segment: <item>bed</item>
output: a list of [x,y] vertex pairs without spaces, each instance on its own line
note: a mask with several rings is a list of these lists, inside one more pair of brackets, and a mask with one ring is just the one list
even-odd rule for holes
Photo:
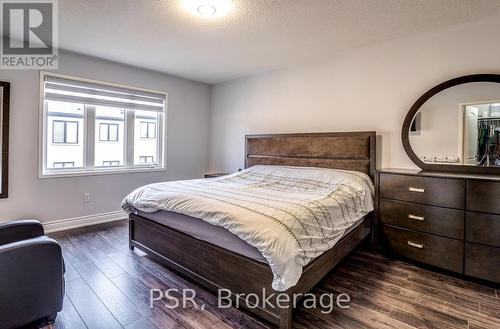
[[[224,228],[213,225],[197,217],[164,210],[154,212],[135,210],[129,217],[130,236],[129,243],[131,249],[138,247],[160,262],[214,291],[221,289],[230,289],[233,301],[239,298],[240,306],[276,325],[281,329],[291,328],[293,305],[290,303],[281,308],[276,307],[276,297],[270,299],[271,307],[248,305],[237,294],[256,294],[261,296],[265,290],[268,294],[286,289],[284,293],[290,296],[294,294],[306,293],[338,263],[364,240],[374,242],[376,222],[374,218],[376,211],[372,211],[350,223],[349,227],[336,240],[334,245],[321,252],[319,256],[309,258],[291,285],[281,284],[277,281],[275,264],[270,266],[269,255],[261,252]],[[264,135],[245,135],[246,152],[245,159],[245,169],[242,174],[218,178],[222,180],[239,179],[248,172],[272,170],[276,166],[284,166],[296,169],[306,167],[330,168],[363,173],[373,181],[375,176],[375,132],[341,132],[335,133],[282,134]],[[225,182],[211,181],[206,183],[211,186]],[[293,273],[293,269],[284,273]]]

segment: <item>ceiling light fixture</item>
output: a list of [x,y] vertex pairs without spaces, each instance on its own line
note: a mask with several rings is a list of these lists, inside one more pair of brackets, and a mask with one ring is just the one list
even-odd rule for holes
[[197,8],[198,13],[203,16],[208,17],[212,16],[216,14],[217,10],[214,6],[210,5],[202,5]]
[[213,18],[225,16],[228,13],[233,9],[233,0],[182,0],[183,7],[193,15],[199,17],[208,19]]

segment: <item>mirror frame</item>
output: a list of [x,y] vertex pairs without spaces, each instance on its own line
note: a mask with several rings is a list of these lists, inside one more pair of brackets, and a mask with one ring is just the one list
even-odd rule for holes
[[8,185],[9,177],[8,173],[9,159],[9,122],[10,100],[10,83],[6,82],[0,81],[0,88],[1,86],[3,91],[2,96],[2,110],[0,114],[2,117],[2,142],[1,149],[2,155],[1,172],[2,184],[0,194],[0,199],[4,199],[8,197]]
[[409,138],[409,131],[414,117],[424,103],[432,97],[444,90],[459,85],[476,82],[487,82],[500,83],[500,74],[475,74],[473,75],[462,76],[444,82],[432,88],[419,98],[412,106],[405,117],[402,128],[401,135],[404,150],[413,162],[420,168],[425,171],[455,172],[468,173],[481,173],[500,174],[500,166],[497,167],[456,165],[425,163],[416,155],[411,146]]

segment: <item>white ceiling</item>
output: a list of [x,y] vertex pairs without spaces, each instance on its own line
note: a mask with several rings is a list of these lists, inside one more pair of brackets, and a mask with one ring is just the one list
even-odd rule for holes
[[363,46],[404,36],[432,31],[500,13],[500,0],[234,0],[235,9],[227,17],[210,20],[195,17],[186,12],[178,0],[59,0],[59,46],[65,49],[209,83],[216,83],[260,72],[324,57],[349,48]]

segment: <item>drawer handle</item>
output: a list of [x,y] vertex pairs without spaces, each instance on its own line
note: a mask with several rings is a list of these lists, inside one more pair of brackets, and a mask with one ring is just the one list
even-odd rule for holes
[[410,214],[409,213],[408,218],[411,219],[419,221],[424,221],[425,219],[426,218],[422,216],[418,216]]
[[419,244],[411,241],[408,241],[408,245],[415,248],[422,249],[424,248],[424,245],[423,244]]
[[426,191],[422,188],[409,187],[409,191],[412,192],[423,193]]

